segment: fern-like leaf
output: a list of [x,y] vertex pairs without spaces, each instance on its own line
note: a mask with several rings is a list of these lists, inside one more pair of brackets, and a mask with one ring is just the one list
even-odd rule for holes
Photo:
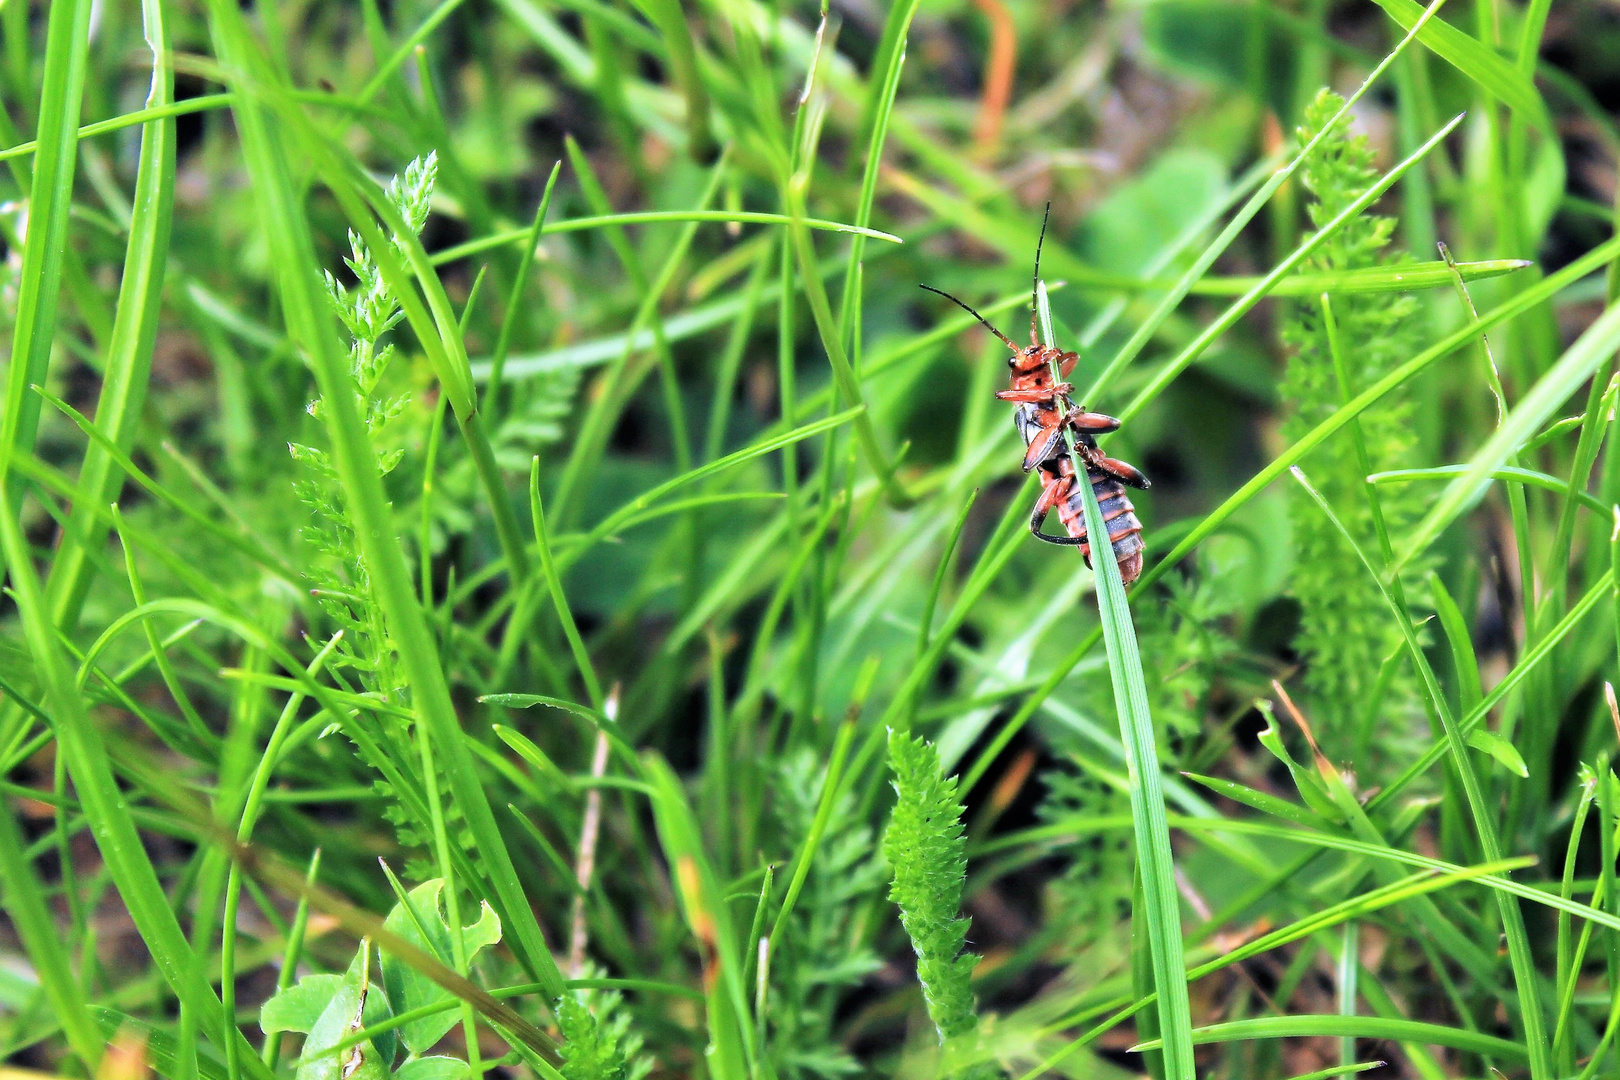
[[933,745],[895,730],[889,736],[889,757],[898,798],[884,838],[884,853],[894,870],[890,897],[900,908],[901,920],[918,957],[918,974],[930,1017],[943,1041],[975,1030],[977,1021],[970,981],[977,956],[963,952],[969,921],[958,914],[966,871],[965,832],[955,778],[946,778]]
[[631,1020],[618,991],[573,990],[558,1000],[555,1013],[562,1038],[563,1062],[559,1070],[565,1080],[641,1080],[652,1068],[651,1060],[640,1054],[642,1039],[631,1027]]
[[[1402,645],[1401,629],[1391,624],[1376,585],[1365,575],[1353,550],[1302,493],[1290,508],[1296,551],[1292,587],[1303,608],[1298,646],[1308,660],[1305,683],[1321,737],[1331,753],[1350,755],[1357,725],[1373,712],[1382,661]],[[1334,297],[1332,304],[1340,357],[1346,370],[1349,394],[1356,394],[1414,352],[1416,302],[1408,295],[1380,293]],[[1345,398],[1320,302],[1311,299],[1298,304],[1282,335],[1293,351],[1281,390],[1290,410],[1281,428],[1284,439],[1295,440],[1339,408]],[[1376,180],[1375,155],[1365,136],[1350,134],[1348,119],[1341,119],[1304,164],[1301,179],[1314,200],[1307,209],[1318,227],[1339,213]],[[1316,450],[1306,464],[1313,478],[1360,545],[1377,551],[1378,542],[1359,457],[1347,432]],[[1366,214],[1348,223],[1321,248],[1311,267],[1319,272],[1364,269],[1400,260],[1387,252],[1396,225],[1393,218]],[[1411,402],[1391,398],[1366,411],[1358,420],[1374,470],[1406,465],[1415,443]],[[1416,518],[1422,493],[1417,487],[1379,492],[1386,526],[1394,533]],[[1337,113],[1343,99],[1324,89],[1307,110],[1298,137],[1309,140]],[[1381,712],[1413,714],[1416,697],[1408,676],[1400,676],[1388,687]]]

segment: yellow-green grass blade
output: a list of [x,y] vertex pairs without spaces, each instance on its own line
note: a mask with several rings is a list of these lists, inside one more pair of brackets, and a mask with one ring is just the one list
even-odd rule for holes
[[[671,210],[667,211],[636,211],[571,218],[545,223],[539,231],[540,236],[640,224],[689,223],[787,224],[793,220],[790,216],[775,213],[732,210]],[[431,264],[437,266],[489,250],[523,242],[533,233],[532,227],[505,231],[459,244],[433,252],[430,256]],[[890,233],[858,225],[808,217],[804,223],[808,228],[903,244],[903,238]],[[1474,271],[1479,276],[1493,276],[1512,268],[1503,268],[1484,272]],[[1461,268],[1475,268],[1494,264],[1462,263]],[[1516,260],[1499,260],[1504,263]]]
[[651,754],[644,759],[643,772],[656,789],[652,804],[658,836],[668,861],[673,885],[704,960],[709,1045],[705,1057],[714,1080],[742,1080],[748,1076],[756,1055],[743,980],[743,966],[728,904],[706,856],[700,830],[679,780],[664,759]]

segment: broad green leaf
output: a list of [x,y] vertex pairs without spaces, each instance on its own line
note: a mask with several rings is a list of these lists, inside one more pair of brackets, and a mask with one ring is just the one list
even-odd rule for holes
[[452,1057],[436,1055],[409,1059],[393,1072],[394,1080],[461,1080],[468,1075],[468,1062]]
[[[436,878],[418,886],[407,893],[411,911],[407,911],[404,904],[396,904],[385,921],[385,927],[410,943],[434,955],[447,965],[452,963],[451,931],[444,914],[442,897],[445,881]],[[398,1014],[453,1000],[450,992],[385,951],[381,963],[383,983]],[[454,1011],[446,1011],[403,1024],[399,1029],[400,1038],[412,1054],[419,1054],[435,1045],[460,1019]],[[500,920],[487,903],[483,903],[478,921],[463,928],[463,941],[469,961],[479,951],[501,940]]]
[[310,1033],[329,1004],[340,993],[345,976],[335,974],[319,973],[305,976],[293,985],[277,993],[262,1006],[260,1014],[260,1028],[267,1034],[286,1031]]
[[328,1053],[349,1035],[387,1019],[391,1014],[386,993],[370,979],[370,942],[364,940],[343,977],[324,977],[310,997],[329,989],[333,991],[310,1028],[301,1053],[294,1080],[387,1080],[395,1049],[391,1033],[358,1043],[336,1053]]

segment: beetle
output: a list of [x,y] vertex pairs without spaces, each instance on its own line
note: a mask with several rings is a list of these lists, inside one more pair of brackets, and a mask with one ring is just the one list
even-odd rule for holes
[[[955,297],[926,285],[922,288],[942,296],[966,310],[1011,350],[1009,389],[997,392],[996,398],[1017,404],[1015,426],[1026,445],[1023,471],[1039,470],[1043,490],[1028,523],[1034,537],[1053,544],[1079,546],[1089,567],[1091,550],[1084,514],[1084,494],[1076,485],[1076,472],[1062,435],[1066,428],[1074,433],[1075,448],[1094,492],[1125,585],[1132,583],[1141,573],[1145,545],[1141,537],[1142,529],[1125,486],[1146,490],[1151,484],[1136,467],[1105,455],[1096,443],[1096,436],[1119,429],[1118,419],[1075,406],[1069,396],[1073,387],[1064,381],[1079,360],[1078,354],[1041,343],[1032,308],[1029,346],[1020,348],[969,305]],[[1055,536],[1041,530],[1051,511],[1056,510],[1067,535]],[[1035,277],[1038,289],[1040,254],[1046,228],[1045,220],[1037,247]]]

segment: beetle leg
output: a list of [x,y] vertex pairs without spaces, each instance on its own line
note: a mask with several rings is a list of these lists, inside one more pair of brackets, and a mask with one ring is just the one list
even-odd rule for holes
[[1023,471],[1029,472],[1052,456],[1061,439],[1063,421],[1059,420],[1049,427],[1043,427],[1029,443],[1023,463]]
[[1120,420],[1104,414],[1080,410],[1075,410],[1069,414],[1069,422],[1076,430],[1089,434],[1100,434],[1116,431],[1120,426]]
[[1135,467],[1122,461],[1102,456],[1096,464],[1099,468],[1115,477],[1127,485],[1146,491],[1150,486],[1148,479]]
[[1058,361],[1060,375],[1066,377],[1070,374],[1080,358],[1078,354],[1072,351],[1061,354]]
[[1034,404],[1043,403],[1072,391],[1072,385],[1061,383],[1051,387],[1022,389],[1016,388],[996,392],[996,398],[1003,401]]
[[1042,526],[1050,510],[1056,506],[1067,496],[1072,484],[1072,478],[1062,477],[1047,482],[1030,518],[1029,529],[1037,539],[1059,546],[1077,546],[1085,543],[1085,537],[1055,536],[1041,532]]

